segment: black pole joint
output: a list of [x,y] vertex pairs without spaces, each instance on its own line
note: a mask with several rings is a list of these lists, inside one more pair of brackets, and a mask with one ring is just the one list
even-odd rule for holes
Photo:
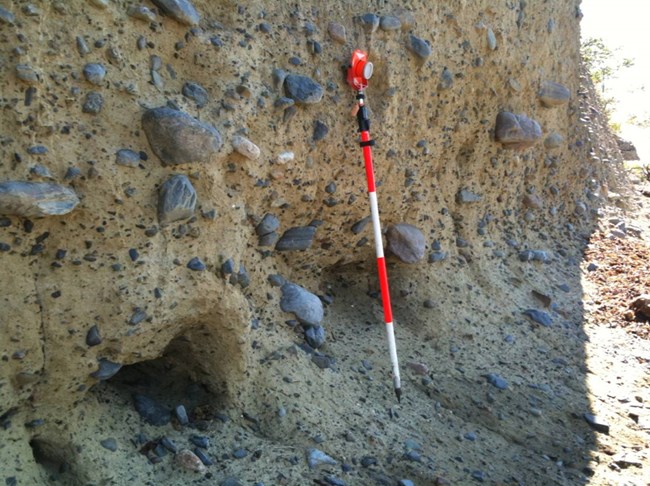
[[367,108],[364,103],[364,94],[361,92],[359,92],[356,97],[359,101],[359,109],[357,113],[357,118],[359,126],[359,132],[369,131],[370,127],[370,122]]

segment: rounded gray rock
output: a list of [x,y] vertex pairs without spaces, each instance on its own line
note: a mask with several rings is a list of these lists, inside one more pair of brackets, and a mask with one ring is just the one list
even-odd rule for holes
[[89,63],[84,66],[83,73],[86,80],[90,83],[96,85],[101,85],[103,81],[106,74],[106,70],[104,66],[100,63]]
[[415,263],[423,258],[425,253],[425,239],[423,234],[419,229],[412,225],[404,223],[399,223],[388,227],[386,234],[388,245],[388,249],[404,263]]
[[546,81],[542,83],[538,96],[543,105],[550,108],[564,104],[568,102],[571,94],[568,88],[558,82]]
[[428,42],[414,35],[410,35],[409,40],[407,44],[408,49],[412,52],[418,57],[422,60],[427,59],[430,55],[432,51],[431,47]]
[[317,296],[300,286],[293,283],[287,282],[281,288],[282,296],[280,302],[281,311],[293,313],[300,322],[307,326],[319,326],[324,316],[324,311],[322,302]]
[[398,30],[401,28],[401,22],[399,18],[395,16],[387,15],[389,16],[382,16],[380,20],[380,28],[385,31]]
[[141,162],[140,155],[136,152],[132,150],[128,149],[121,149],[116,152],[116,164],[128,167],[137,168]]
[[549,134],[544,141],[544,147],[549,150],[555,149],[560,147],[564,141],[564,137],[560,134],[556,132],[552,132],[554,133]]
[[159,220],[161,225],[166,225],[173,222],[190,218],[194,213],[197,201],[197,196],[195,190],[187,176],[178,174],[173,176],[169,179],[161,186],[159,194],[158,211]]
[[318,83],[306,76],[301,75],[289,74],[285,79],[284,84],[287,96],[293,99],[298,103],[307,104],[311,104],[320,102],[324,93],[323,87]]
[[495,130],[495,139],[499,142],[507,149],[523,149],[533,146],[542,136],[542,131],[538,122],[522,114],[514,114],[510,112],[502,111],[497,116]]
[[368,32],[372,33],[376,31],[380,24],[380,18],[376,14],[372,13],[367,13],[359,16],[359,21],[364,29]]
[[52,183],[41,182],[8,181],[0,183],[0,215],[13,215],[27,217],[40,217],[66,214],[73,210],[79,203],[79,199],[74,191],[67,187]]
[[222,145],[222,139],[220,133],[212,126],[196,119],[186,113],[166,107],[161,107],[147,110],[142,117],[142,126],[153,151],[161,160],[164,166],[198,162],[208,162],[220,149]]
[[207,91],[198,83],[187,81],[183,86],[182,90],[182,94],[186,97],[193,100],[196,104],[197,108],[202,108],[208,104],[209,98]]
[[346,44],[346,30],[344,26],[339,23],[335,22],[330,22],[328,26],[328,32],[334,41],[342,44]]

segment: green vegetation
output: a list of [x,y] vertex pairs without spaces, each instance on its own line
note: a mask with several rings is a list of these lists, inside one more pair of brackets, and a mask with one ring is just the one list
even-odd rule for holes
[[[616,102],[617,101],[606,93],[607,81],[617,78],[622,69],[628,68],[634,66],[634,60],[629,58],[620,59],[616,54],[619,49],[610,49],[601,38],[588,38],[582,41],[581,49],[581,53],[583,61],[589,72],[604,110],[609,119]],[[620,125],[611,127],[614,132],[620,132]]]

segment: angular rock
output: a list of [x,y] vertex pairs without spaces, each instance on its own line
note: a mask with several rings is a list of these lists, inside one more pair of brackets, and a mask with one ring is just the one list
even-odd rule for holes
[[293,74],[288,74],[284,82],[285,89],[287,96],[293,99],[298,103],[307,104],[312,104],[320,102],[324,93],[323,87],[318,83],[306,76]]
[[14,25],[15,23],[15,16],[13,13],[1,6],[0,7],[0,24]]
[[543,201],[539,195],[533,194],[525,194],[522,200],[524,206],[528,208],[539,209],[543,208]]
[[200,16],[199,14],[193,5],[189,0],[151,0],[165,14],[173,18],[180,23],[193,26],[198,24],[200,20]]
[[481,196],[470,191],[466,189],[462,189],[457,193],[456,198],[456,202],[460,204],[463,203],[471,203],[481,201],[482,197]]
[[640,160],[637,150],[633,143],[618,136],[616,136],[616,141],[620,151],[623,157],[623,160],[629,161],[633,161]]
[[44,182],[8,181],[0,182],[0,215],[13,215],[27,217],[40,217],[66,214],[73,210],[79,203],[79,199],[72,189],[57,184]]
[[323,122],[317,119],[314,123],[314,129],[312,139],[315,143],[316,142],[323,140],[327,135],[329,131],[329,127]]
[[122,365],[103,358],[98,360],[98,369],[94,372],[89,375],[101,381],[106,380],[112,377],[120,371]]
[[94,91],[89,91],[86,96],[84,102],[82,106],[82,112],[95,115],[100,113],[103,107],[104,100],[102,94]]
[[18,79],[26,83],[31,85],[39,83],[39,77],[37,73],[30,65],[26,64],[17,64],[15,68],[16,75]]
[[90,347],[98,345],[102,343],[102,338],[100,334],[99,329],[97,325],[93,325],[87,333],[86,338],[86,344]]
[[538,97],[544,106],[550,108],[564,104],[568,102],[571,94],[568,88],[563,85],[562,84],[550,81],[544,81],[538,93]]
[[182,90],[182,94],[186,97],[193,100],[196,104],[196,108],[202,108],[208,104],[209,98],[207,91],[198,83],[187,81],[183,86]]
[[362,232],[366,227],[371,220],[371,216],[368,216],[358,221],[351,227],[351,231],[355,234],[358,234]]
[[152,425],[159,426],[168,424],[171,419],[171,414],[168,409],[153,399],[143,394],[137,393],[133,394],[134,405],[137,412],[146,422]]
[[139,167],[141,160],[140,155],[136,152],[132,150],[128,149],[121,149],[116,152],[116,164],[128,167],[136,168]]
[[650,317],[650,294],[642,294],[635,298],[630,305],[630,307],[634,312],[642,315],[646,317]]
[[281,287],[282,296],[280,302],[281,311],[293,313],[301,324],[308,326],[319,326],[324,316],[324,311],[322,302],[317,296],[298,285],[288,282]]
[[258,236],[263,236],[271,233],[278,229],[280,225],[279,219],[274,215],[268,212],[262,219],[262,221],[256,226],[255,231]]
[[548,313],[534,309],[528,309],[522,313],[535,322],[546,327],[550,327],[553,322],[551,317]]
[[166,225],[173,222],[187,219],[193,216],[197,201],[197,196],[195,190],[187,176],[178,174],[168,179],[161,187],[159,192],[158,211],[159,221],[161,225]]
[[232,144],[236,151],[247,158],[251,160],[256,160],[260,155],[260,148],[251,141],[244,137],[239,135],[235,135],[232,139]]
[[106,70],[104,66],[100,63],[89,63],[84,66],[83,73],[86,80],[90,83],[96,85],[102,85],[103,81],[106,74]]
[[322,370],[331,369],[336,370],[336,360],[330,356],[316,352],[311,355],[311,360],[318,368]]
[[308,466],[312,469],[322,465],[336,465],[337,463],[333,458],[318,449],[312,448],[307,451],[307,460]]
[[496,118],[495,135],[495,139],[499,142],[507,149],[524,149],[532,146],[541,138],[542,134],[540,125],[534,120],[529,118],[522,114],[519,115],[504,111],[499,113]]
[[278,234],[276,232],[272,232],[270,233],[269,233],[259,237],[258,241],[258,245],[261,246],[266,246],[270,247],[275,245],[277,242],[279,238]]
[[198,257],[194,257],[187,263],[187,268],[194,271],[201,272],[206,270],[206,266],[204,262],[199,258]]
[[161,107],[147,110],[142,117],[142,126],[153,151],[161,160],[164,166],[198,162],[209,162],[222,146],[222,139],[220,133],[212,126],[198,120],[183,112],[166,107]]
[[411,34],[409,37],[409,41],[407,44],[408,49],[418,57],[422,60],[427,59],[430,55],[432,51],[431,47],[427,41],[416,36]]
[[449,89],[453,86],[454,79],[452,73],[445,67],[440,75],[440,79],[438,85],[438,90],[443,91]]
[[583,416],[586,422],[595,430],[603,433],[609,435],[610,425],[606,421],[599,417],[590,413],[584,413]]
[[389,226],[386,233],[387,243],[387,248],[404,263],[415,263],[423,258],[425,253],[425,238],[422,232],[416,227],[412,225],[404,223],[400,223]]
[[305,226],[303,227],[296,227],[288,229],[282,236],[276,245],[275,249],[278,251],[287,251],[306,250],[311,246],[316,230],[316,228],[312,226]]

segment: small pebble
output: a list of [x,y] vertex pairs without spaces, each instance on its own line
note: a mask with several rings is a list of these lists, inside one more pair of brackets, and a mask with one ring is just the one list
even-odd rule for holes
[[84,66],[83,73],[86,80],[90,83],[96,85],[102,85],[103,81],[106,74],[106,70],[102,64],[98,63],[89,63]]
[[191,270],[199,272],[206,270],[206,266],[199,257],[194,257],[188,262],[187,267]]
[[108,438],[101,441],[100,442],[101,446],[110,451],[115,452],[117,449],[117,443],[116,439],[112,438]]
[[84,102],[82,108],[83,113],[94,114],[99,114],[103,106],[103,96],[97,92],[92,91],[87,94]]
[[174,461],[177,465],[183,469],[194,472],[199,473],[206,473],[206,467],[197,455],[191,451],[187,449],[183,449],[176,454]]
[[193,444],[198,447],[205,449],[209,448],[210,444],[210,441],[208,437],[204,436],[192,435],[189,440]]
[[136,168],[140,166],[141,160],[140,154],[132,150],[128,149],[121,149],[116,152],[116,163],[122,166]]

